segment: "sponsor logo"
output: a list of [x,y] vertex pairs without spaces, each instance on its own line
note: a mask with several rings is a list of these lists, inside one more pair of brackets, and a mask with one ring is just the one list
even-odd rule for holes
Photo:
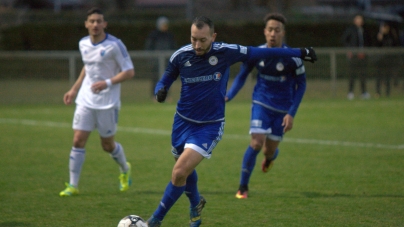
[[104,56],[106,51],[105,50],[101,50],[100,55],[103,56]]
[[220,72],[217,72],[213,74],[213,80],[218,81],[221,79],[222,75]]
[[262,78],[268,81],[278,82],[282,82],[286,81],[286,77],[287,78],[285,75],[279,76],[273,76],[262,74],[258,75],[261,77],[259,78]]
[[203,82],[210,81],[215,80],[213,81],[218,81],[222,78],[222,74],[220,72],[216,72],[212,75],[209,75],[196,77],[192,78],[184,78],[184,82],[187,83],[192,83]]
[[216,65],[218,62],[218,58],[215,56],[211,56],[209,59],[209,63],[212,65]]

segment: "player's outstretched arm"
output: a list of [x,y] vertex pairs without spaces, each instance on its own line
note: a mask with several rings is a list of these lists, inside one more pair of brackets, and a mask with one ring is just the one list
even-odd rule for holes
[[276,57],[298,57],[306,61],[308,61],[313,62],[317,60],[317,57],[315,52],[313,48],[312,47],[300,48],[265,48],[249,47],[250,53],[249,58],[255,60],[262,59],[266,59]]
[[234,98],[242,87],[243,87],[248,76],[252,70],[256,62],[252,61],[251,62],[247,61],[248,62],[244,62],[240,69],[240,71],[236,76],[231,87],[228,91],[225,97],[225,101],[228,102]]
[[314,63],[316,60],[317,62],[317,57],[315,52],[313,48],[314,47],[305,47],[307,48],[303,48],[299,49],[301,50],[301,56],[300,58],[306,61],[308,61]]

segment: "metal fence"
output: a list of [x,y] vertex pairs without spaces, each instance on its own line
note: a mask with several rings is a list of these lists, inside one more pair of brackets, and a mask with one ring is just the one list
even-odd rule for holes
[[[375,87],[371,83],[376,83],[376,79],[382,77],[386,77],[390,79],[393,91],[392,95],[404,96],[404,87],[403,83],[404,77],[404,48],[377,48],[357,49],[335,48],[315,48],[319,60],[314,64],[307,62],[305,64],[308,83],[308,90],[306,93],[310,97],[337,97],[346,96],[348,88],[347,81],[350,75],[364,71],[368,80],[368,87],[371,92],[375,94]],[[34,51],[20,52],[0,52],[0,87],[3,91],[0,90],[0,94],[4,95],[4,88],[6,88],[6,83],[11,81],[15,84],[19,82],[26,83],[29,81],[42,81],[42,84],[51,81],[60,81],[68,87],[73,84],[83,66],[80,55],[78,51]],[[148,51],[129,51],[130,55],[134,63],[136,71],[136,75],[134,80],[143,81],[147,81],[153,74],[152,69],[153,65],[159,64],[159,75],[162,75],[169,58],[173,52],[171,51],[152,52]],[[356,68],[357,71],[351,71],[347,56],[351,52],[354,56],[363,52],[366,56],[366,62],[368,63],[361,68]],[[232,79],[237,74],[240,64],[233,65],[230,71]],[[254,82],[254,75],[250,81],[251,85],[247,89],[252,89]],[[358,82],[356,82],[356,91],[358,91]],[[248,90],[246,94],[251,93]]]

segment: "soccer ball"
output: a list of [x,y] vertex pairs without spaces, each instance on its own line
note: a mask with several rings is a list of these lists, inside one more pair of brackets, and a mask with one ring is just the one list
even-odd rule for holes
[[117,227],[147,227],[147,225],[145,221],[139,216],[135,215],[128,215],[120,220]]

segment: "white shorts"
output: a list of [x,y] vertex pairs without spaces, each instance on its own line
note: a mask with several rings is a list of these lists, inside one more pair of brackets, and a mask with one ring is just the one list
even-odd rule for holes
[[117,130],[118,116],[119,110],[118,108],[102,109],[91,109],[83,106],[77,105],[74,115],[72,128],[75,130],[90,131],[90,132],[97,128],[99,133],[101,137],[106,138],[115,135]]

